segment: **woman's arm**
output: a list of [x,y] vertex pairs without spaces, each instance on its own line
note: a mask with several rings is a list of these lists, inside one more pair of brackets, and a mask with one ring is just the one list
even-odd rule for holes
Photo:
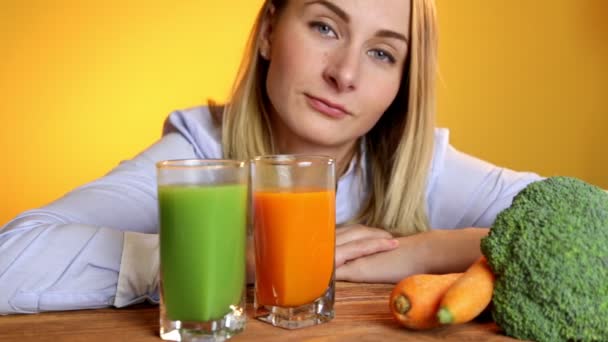
[[149,298],[158,299],[155,291],[158,269],[158,219],[156,191],[155,162],[162,159],[194,157],[192,147],[179,133],[171,133],[133,159],[122,163],[106,176],[83,186],[42,208],[25,212],[0,229],[0,314],[93,308],[115,305],[122,306]]
[[[370,282],[395,283],[409,275],[423,273],[432,273],[436,274],[462,272],[481,255],[480,246],[480,240],[489,233],[489,229],[483,228],[465,228],[453,230],[434,230],[396,239],[400,242],[398,248],[392,250],[358,258],[351,261],[336,269],[336,279],[355,282]],[[339,246],[336,254],[342,253]]]
[[[336,277],[341,280],[383,282],[395,282],[411,274],[422,273],[444,273],[464,271],[480,254],[480,239],[489,233],[487,228],[465,228],[469,227],[490,227],[499,213],[510,205],[514,196],[529,184],[543,178],[533,173],[519,172],[499,167],[461,152],[449,145],[447,141],[447,134],[444,130],[442,135],[438,136],[426,197],[429,226],[434,227],[430,231],[406,237],[397,238],[400,246],[396,249],[368,256],[354,255],[346,265],[337,268]],[[339,245],[336,251],[338,256],[347,254]],[[371,242],[362,241],[363,246],[369,246]]]

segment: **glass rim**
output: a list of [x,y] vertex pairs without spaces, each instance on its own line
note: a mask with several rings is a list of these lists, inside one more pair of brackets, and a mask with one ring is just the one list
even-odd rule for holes
[[156,163],[156,169],[182,169],[205,168],[211,168],[215,169],[220,168],[244,168],[248,165],[246,161],[223,159],[176,159],[172,160],[163,160]]
[[335,159],[325,155],[291,154],[278,154],[274,155],[270,155],[256,156],[251,160],[252,164],[258,163],[259,162],[274,165],[287,165],[305,163],[308,165],[315,164],[322,164],[331,165],[335,164]]

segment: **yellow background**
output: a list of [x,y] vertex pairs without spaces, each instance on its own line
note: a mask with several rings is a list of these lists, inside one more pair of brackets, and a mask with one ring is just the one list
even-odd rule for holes
[[[121,160],[130,158],[160,137],[162,121],[171,110],[202,104],[207,98],[226,99],[247,34],[261,0],[204,1],[200,0],[107,0],[103,1],[81,0],[0,0],[0,104],[2,165],[0,169],[0,225],[24,209],[41,206],[77,186],[103,175]],[[520,170],[530,170],[546,175],[571,175],[608,188],[608,160],[606,132],[608,128],[608,22],[608,0],[438,0],[441,39],[440,48],[441,82],[439,90],[439,125],[451,128],[452,143],[461,150],[498,164]]]

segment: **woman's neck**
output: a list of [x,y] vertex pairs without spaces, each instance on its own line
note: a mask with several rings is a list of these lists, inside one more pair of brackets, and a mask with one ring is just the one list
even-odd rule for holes
[[335,147],[329,146],[331,147],[320,146],[303,141],[294,141],[294,139],[277,139],[276,146],[280,154],[297,154],[320,155],[324,155],[333,158],[336,162],[336,174],[338,178],[346,172],[355,153],[357,147],[356,140],[350,143]]

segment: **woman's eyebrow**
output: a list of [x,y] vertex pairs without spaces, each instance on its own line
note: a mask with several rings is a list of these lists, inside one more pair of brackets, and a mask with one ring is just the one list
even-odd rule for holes
[[[307,1],[304,5],[305,7],[317,4],[325,7],[333,12],[345,22],[348,23],[350,22],[350,17],[345,11],[335,4],[327,0],[313,0]],[[375,35],[378,37],[383,37],[392,38],[404,41],[407,45],[409,39],[402,34],[391,30],[382,29],[377,31]]]
[[350,22],[350,16],[342,9],[333,3],[329,1],[325,0],[313,0],[305,3],[305,7],[315,4],[317,4],[325,6],[325,7],[333,12],[345,22],[348,23]]
[[404,35],[400,33],[394,31],[383,29],[377,31],[375,35],[378,37],[383,37],[392,38],[404,41],[407,45],[408,41],[408,38]]

